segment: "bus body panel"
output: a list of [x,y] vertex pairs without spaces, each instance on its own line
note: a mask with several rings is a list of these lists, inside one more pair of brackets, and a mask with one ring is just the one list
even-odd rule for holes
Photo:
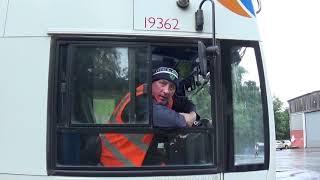
[[[170,34],[170,31],[176,31],[187,34],[191,34],[197,36],[201,33],[195,31],[195,12],[197,11],[200,2],[191,2],[187,10],[183,10],[175,6],[175,2],[168,0],[161,0],[163,1],[153,0],[148,1],[140,0],[134,0],[134,30],[144,31],[144,33],[150,33],[147,31],[166,31]],[[215,18],[216,36],[220,39],[231,39],[254,40],[259,40],[259,36],[255,17],[244,17],[232,12],[217,1],[215,1],[216,16]],[[202,33],[205,33],[208,37],[212,37],[212,21],[211,4],[209,1],[204,3],[202,7],[204,15],[204,24]],[[156,19],[156,23],[151,29],[148,20],[151,16]],[[164,28],[160,23],[161,19],[166,20],[170,25]],[[178,30],[168,27],[177,25]],[[177,19],[179,23],[176,24],[176,20],[172,19]]]
[[49,1],[34,0],[26,1],[14,0],[10,0],[8,8],[6,24],[5,31],[5,36],[46,36],[47,32],[49,9]]
[[7,9],[8,0],[0,0],[0,36],[1,38],[4,34],[5,24]]
[[[211,20],[211,6],[209,1],[203,5],[204,17],[204,32],[196,32],[194,25],[194,13],[198,8],[200,1],[190,1],[190,6],[186,11],[176,7],[176,1],[168,0],[151,0],[147,1],[139,0],[119,0],[115,1],[99,0],[92,1],[78,0],[30,0],[26,1],[16,0],[0,0],[0,73],[1,91],[0,96],[1,102],[0,107],[1,111],[0,115],[1,123],[0,140],[1,144],[0,153],[1,162],[6,162],[0,164],[0,179],[67,179],[72,180],[80,177],[47,176],[47,161],[46,157],[47,139],[47,106],[49,63],[51,34],[103,35],[134,36],[161,36],[184,37],[212,38]],[[256,40],[260,40],[255,16],[251,14],[250,17],[241,16],[231,11],[216,0],[216,35],[218,39]],[[270,153],[270,159],[269,170],[220,174],[188,176],[116,177],[120,179],[159,179],[211,179],[215,180],[230,179],[260,179],[265,176],[269,179],[275,179],[275,161],[274,142],[275,136],[272,105],[272,98],[269,88],[264,60],[263,62],[269,111]],[[81,179],[114,179],[114,177],[81,177]],[[150,16],[156,20],[155,24],[150,28]],[[164,23],[160,24],[161,18]],[[172,26],[177,26],[174,30]]]
[[[155,34],[159,35],[184,37],[188,36],[192,37],[205,36],[208,38],[212,37],[212,24],[211,5],[209,1],[203,4],[204,20],[204,28],[202,32],[196,32],[195,27],[195,20],[194,13],[198,8],[200,2],[191,1],[190,6],[186,11],[178,8],[175,1],[167,0],[160,1],[156,0],[145,1],[141,0],[130,1],[126,0],[111,1],[96,0],[94,4],[90,1],[80,1],[72,0],[68,1],[58,0],[46,0],[48,1],[33,0],[27,1],[11,0],[9,5],[7,23],[5,36],[45,36],[50,32],[82,34],[137,34],[150,36]],[[259,35],[255,16],[249,17],[241,16],[231,11],[216,0],[216,34],[217,38],[226,39],[259,40]],[[150,24],[150,17],[152,22],[155,22]]]
[[132,32],[133,20],[133,1],[123,0],[112,1],[96,0],[94,4],[92,1],[78,1],[50,0],[50,14],[49,21],[47,27],[48,29],[52,29],[71,30],[77,32],[85,31],[90,32],[96,33],[115,32]]
[[[226,173],[224,173],[224,179],[227,180],[236,180],[234,179],[241,180],[262,180],[264,179],[261,177],[266,177],[267,175],[268,170],[267,172],[267,170],[264,170],[260,171],[256,171],[242,172]],[[265,179],[267,178],[264,178]]]
[[[59,176],[36,176],[12,174],[0,174],[0,179],[11,180],[62,180],[80,180],[78,179],[85,180],[112,180],[116,178],[114,177],[79,177]],[[116,177],[117,180],[166,180],[170,179],[171,180],[221,180],[221,175],[219,174],[215,174],[213,175],[205,175],[185,176],[161,176],[155,177],[157,176],[143,177]],[[241,180],[243,179],[238,179]]]
[[270,153],[269,166],[268,179],[274,179],[276,178],[275,173],[276,175],[276,165],[275,158],[276,154],[275,141],[275,126],[274,119],[273,102],[272,95],[269,84],[268,77],[268,70],[266,67],[265,57],[263,49],[263,44],[260,42],[259,44],[261,53],[263,66],[264,70],[264,74],[267,97],[268,105],[269,126],[269,149]]
[[0,38],[0,73],[1,90],[0,97],[1,101],[0,108],[1,123],[0,140],[1,144],[0,153],[0,173],[28,174],[35,175],[42,175],[46,174],[46,140],[47,118],[47,104],[49,57],[50,38],[29,37],[27,38]]

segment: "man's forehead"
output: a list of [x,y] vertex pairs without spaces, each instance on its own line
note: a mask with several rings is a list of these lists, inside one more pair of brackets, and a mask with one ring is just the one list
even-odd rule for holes
[[[175,86],[176,85],[172,82],[168,80],[164,79],[160,79],[156,81],[163,83],[164,83]],[[156,82],[155,80],[154,82]]]

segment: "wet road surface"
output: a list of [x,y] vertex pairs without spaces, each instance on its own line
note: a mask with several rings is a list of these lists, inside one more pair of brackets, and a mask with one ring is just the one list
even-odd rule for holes
[[276,155],[276,168],[277,172],[276,174],[277,180],[320,180],[320,148],[307,148],[305,149],[295,149],[281,150],[277,150]]

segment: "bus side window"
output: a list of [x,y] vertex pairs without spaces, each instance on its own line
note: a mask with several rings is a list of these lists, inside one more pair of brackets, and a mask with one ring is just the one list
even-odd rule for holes
[[264,142],[263,111],[261,90],[257,62],[255,54],[255,49],[251,47],[235,47],[231,49],[233,65],[231,63],[233,105],[234,141],[234,165],[255,164],[264,163],[264,153],[259,153],[259,156],[254,156],[256,153],[256,144],[263,144]]

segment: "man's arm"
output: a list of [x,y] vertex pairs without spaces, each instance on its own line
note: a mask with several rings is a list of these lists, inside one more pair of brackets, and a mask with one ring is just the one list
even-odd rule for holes
[[181,114],[183,116],[184,116],[186,122],[189,127],[191,127],[196,119],[197,119],[197,114],[193,111],[189,112],[191,113],[178,113]]
[[182,115],[183,115],[189,127],[190,127],[193,125],[194,121],[200,118],[198,114],[196,112],[196,106],[192,103],[193,102],[186,97],[184,96],[175,96],[174,99],[173,109],[178,112]]
[[181,114],[173,110],[172,110],[165,106],[154,103],[153,104],[153,125],[156,127],[186,127],[187,125],[187,123],[185,117]]

